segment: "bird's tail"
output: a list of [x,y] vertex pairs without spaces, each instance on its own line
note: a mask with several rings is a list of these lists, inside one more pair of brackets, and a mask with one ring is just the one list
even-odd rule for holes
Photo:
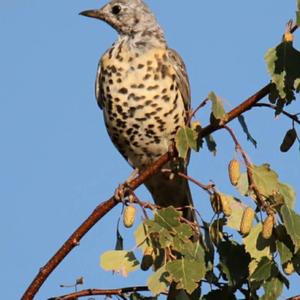
[[[174,178],[170,178],[169,174],[160,172],[150,178],[145,184],[147,188],[150,192],[153,198],[155,203],[159,206],[164,207],[173,206],[177,208],[182,208],[183,213],[183,217],[190,221],[194,222],[196,220],[190,188],[188,182],[185,178],[175,175]],[[184,170],[185,174],[187,172]]]

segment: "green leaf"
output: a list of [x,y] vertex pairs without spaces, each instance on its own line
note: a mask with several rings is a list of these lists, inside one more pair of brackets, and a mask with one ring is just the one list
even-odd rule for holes
[[168,287],[170,284],[170,274],[167,272],[166,267],[167,266],[163,266],[151,275],[148,279],[147,285],[154,296],[158,295],[164,292],[167,292]]
[[279,183],[279,193],[283,196],[285,204],[290,208],[293,209],[296,199],[296,193],[292,186],[283,183]]
[[156,222],[165,228],[172,231],[173,227],[179,226],[181,224],[179,220],[182,214],[182,213],[176,210],[173,206],[169,206],[169,207],[157,210],[154,217],[155,222]]
[[205,253],[203,248],[197,240],[197,242],[193,242],[190,240],[184,243],[180,240],[176,239],[174,243],[174,249],[186,258],[192,260],[194,260],[205,265]]
[[226,114],[223,103],[223,100],[219,97],[213,92],[211,92],[208,96],[207,98],[212,101],[212,113],[215,119],[218,120],[222,120],[226,118]]
[[177,211],[174,207],[170,206],[169,207],[157,210],[154,216],[154,220],[145,220],[144,223],[148,228],[149,233],[157,233],[159,237],[159,243],[162,248],[168,247],[172,245],[174,237],[177,236],[183,239],[188,239],[192,234],[191,230],[185,225],[180,222],[180,218],[182,213]]
[[300,52],[293,47],[293,43],[289,41],[284,41],[276,47],[269,50],[268,51],[265,56],[265,60],[267,64],[268,70],[271,76],[273,85],[271,87],[271,92],[269,98],[272,103],[277,103],[277,107],[276,114],[279,114],[282,110],[284,106],[290,104],[295,98],[295,90],[297,93],[297,89],[295,89],[295,83],[300,77]]
[[291,251],[285,243],[279,240],[276,240],[276,244],[277,250],[280,256],[281,265],[285,264],[286,263],[292,259],[293,255],[292,251]]
[[249,268],[250,275],[254,272],[256,268],[259,261],[264,257],[270,258],[271,260],[271,253],[275,251],[275,246],[273,237],[272,239],[266,240],[262,237],[261,233],[262,229],[262,224],[260,223],[253,227],[249,234],[245,237],[243,239],[246,251],[248,252],[253,260],[250,265]]
[[277,300],[282,293],[283,291],[283,284],[278,278],[274,277],[273,277],[263,285],[265,293],[260,299],[261,300]]
[[231,208],[233,212],[230,217],[227,217],[227,220],[226,225],[238,231],[240,230],[241,218],[242,220],[243,213],[244,211],[247,206],[238,199],[233,197],[228,197],[229,203]]
[[103,269],[107,271],[113,271],[120,272],[123,276],[127,276],[128,272],[130,272],[134,271],[138,268],[139,264],[133,252],[131,251],[108,251],[104,253],[103,253],[100,258],[100,264]]
[[185,289],[190,295],[198,286],[198,282],[205,277],[205,266],[203,263],[190,259],[181,258],[167,263],[166,267],[167,271],[171,274],[173,279],[177,284],[176,289]]
[[247,137],[247,140],[251,142],[254,146],[256,149],[257,145],[257,141],[251,136],[253,135],[251,135],[249,130],[244,116],[243,115],[239,115],[241,116],[238,116],[238,120],[243,130]]
[[221,242],[218,247],[218,251],[220,256],[220,264],[222,272],[225,273],[226,277],[228,280],[229,286],[236,287],[242,286],[246,277],[248,276],[248,266],[251,260],[250,256],[245,250],[244,246],[231,242],[227,241],[225,242]]
[[300,248],[300,229],[299,231],[300,225],[300,215],[299,215],[292,209],[285,205],[283,205],[280,210],[281,215],[288,234],[291,238],[293,242],[295,247],[295,251],[298,251]]
[[212,135],[207,135],[209,136],[205,136],[205,140],[209,151],[213,153],[213,155],[216,155],[217,151],[217,145]]
[[187,241],[193,234],[194,233],[192,229],[188,224],[182,223],[178,226],[173,228],[176,232],[176,236],[182,240],[183,241]]
[[249,194],[249,186],[247,173],[242,173],[239,179],[238,183],[236,187],[238,191],[239,191],[242,196],[248,196]]
[[150,234],[153,233],[158,234],[159,241],[159,245],[161,248],[165,248],[171,246],[173,242],[173,237],[170,233],[169,230],[164,227],[160,224],[152,220],[145,220],[144,222],[145,224],[148,228]]
[[178,131],[175,138],[176,146],[180,158],[186,159],[190,148],[196,151],[198,151],[198,137],[197,133],[190,128],[188,127],[181,127]]
[[253,178],[254,182],[260,193],[266,197],[271,196],[278,191],[278,185],[279,185],[277,173],[270,169],[270,167],[268,164],[264,164],[260,166],[252,165]]
[[[296,22],[297,26],[300,26],[300,11],[297,11],[296,14]],[[300,9],[299,6],[298,9]]]
[[267,257],[263,257],[259,262],[256,269],[255,270],[251,275],[249,279],[252,281],[256,281],[258,282],[262,281],[262,282],[267,280],[271,277],[273,266],[274,268],[274,262],[268,258]]
[[151,242],[150,236],[148,232],[147,226],[143,223],[141,223],[137,228],[135,232],[134,233],[136,244],[143,252],[148,247],[153,247],[152,243]]

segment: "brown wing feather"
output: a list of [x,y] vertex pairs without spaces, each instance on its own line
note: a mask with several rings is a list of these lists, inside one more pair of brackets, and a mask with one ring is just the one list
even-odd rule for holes
[[95,83],[95,94],[98,105],[102,110],[103,107],[103,90],[101,84],[102,79],[101,72],[102,59],[100,59],[97,70],[96,78]]
[[177,76],[176,80],[185,103],[186,110],[189,110],[191,105],[191,99],[190,86],[188,76],[187,74],[185,65],[181,57],[176,51],[172,49],[168,49],[168,56],[172,65],[173,65]]

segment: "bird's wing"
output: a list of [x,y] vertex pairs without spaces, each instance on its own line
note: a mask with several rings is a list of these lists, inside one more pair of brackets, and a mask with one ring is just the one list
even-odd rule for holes
[[172,49],[168,49],[168,55],[171,65],[173,66],[177,76],[176,75],[176,80],[183,99],[184,101],[186,110],[189,110],[191,105],[191,99],[190,86],[188,77],[185,65],[181,57],[180,56],[176,51]]
[[103,90],[101,82],[102,80],[101,72],[102,58],[99,62],[97,70],[96,78],[95,83],[95,93],[96,99],[98,104],[101,109],[103,108]]

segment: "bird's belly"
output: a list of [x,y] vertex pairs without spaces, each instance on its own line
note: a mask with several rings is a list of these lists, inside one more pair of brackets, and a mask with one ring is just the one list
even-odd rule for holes
[[129,162],[135,168],[143,168],[163,154],[168,151],[168,147],[175,136],[178,129],[184,125],[186,114],[182,98],[172,73],[168,72],[168,66],[166,65],[163,74],[157,59],[139,57],[135,59],[128,69],[128,63],[117,62],[104,65],[107,71],[105,76],[102,76],[101,82],[103,94],[103,108],[105,121],[108,132],[113,142],[121,153]]

